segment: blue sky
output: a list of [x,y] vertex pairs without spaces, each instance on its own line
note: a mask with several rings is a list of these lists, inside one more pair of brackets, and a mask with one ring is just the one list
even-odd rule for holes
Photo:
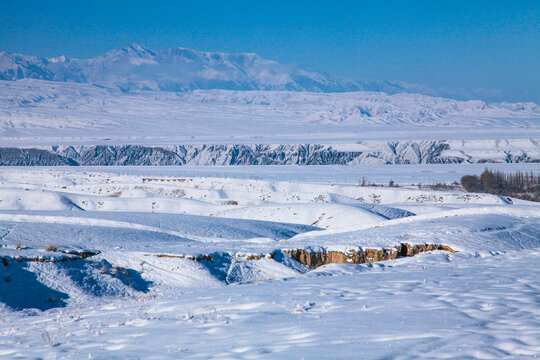
[[358,79],[395,80],[424,84],[431,87],[463,88],[472,91],[479,88],[488,93],[493,91],[493,98],[540,101],[540,6],[538,1],[404,1],[201,1],[52,1],[0,0],[0,51],[4,51],[51,57],[64,54],[76,58],[90,57],[134,42],[153,49],[181,46],[202,50],[229,52],[254,52],[264,57],[284,63],[295,63],[309,70],[318,70],[335,76]]

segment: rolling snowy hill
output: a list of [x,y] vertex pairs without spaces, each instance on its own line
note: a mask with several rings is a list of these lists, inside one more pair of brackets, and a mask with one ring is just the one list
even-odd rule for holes
[[[262,179],[247,178],[231,179],[228,175],[212,177],[184,177],[182,168],[111,168],[106,169],[84,168],[0,168],[0,319],[0,359],[29,358],[94,358],[281,359],[290,357],[348,359],[355,353],[367,358],[530,358],[539,353],[538,323],[540,206],[520,199],[511,204],[497,195],[427,190],[415,186],[375,187],[335,182],[330,178],[299,182],[282,180],[288,173],[253,166]],[[426,171],[444,171],[439,165],[411,166],[427,181]],[[326,166],[324,172],[340,179],[354,167],[342,167],[339,174]],[[394,165],[371,170],[373,175],[389,177]],[[455,165],[444,165],[448,181],[454,176]],[[309,175],[313,168],[303,166],[302,173]],[[408,253],[408,249],[425,249],[419,253]]]
[[540,137],[540,107],[533,103],[487,103],[480,101],[460,101],[414,94],[389,94],[372,92],[328,93],[265,91],[199,90],[188,92],[139,91],[127,95],[116,88],[74,83],[24,79],[16,81],[0,81],[0,136],[3,146],[109,144],[113,145],[128,144],[170,145],[187,143],[220,144],[258,143],[287,144],[317,143],[321,144],[354,143],[361,140],[401,140],[528,139]]

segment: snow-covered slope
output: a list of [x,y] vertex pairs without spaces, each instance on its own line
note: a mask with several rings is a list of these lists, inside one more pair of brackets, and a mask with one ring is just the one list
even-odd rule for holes
[[[288,358],[292,353],[312,359],[327,358],[346,359],[359,352],[366,358],[396,357],[517,358],[536,355],[540,346],[537,334],[540,210],[536,203],[516,200],[512,205],[495,195],[423,190],[413,187],[369,187],[324,181],[318,183],[285,181],[277,174],[273,180],[190,177],[177,176],[178,169],[151,168],[76,169],[72,168],[40,169],[0,168],[0,319],[0,359],[37,357],[44,358]],[[289,254],[296,248],[308,254],[358,254],[387,253],[404,243],[411,246],[444,245],[448,249],[380,262],[349,265],[347,259],[313,268]]]

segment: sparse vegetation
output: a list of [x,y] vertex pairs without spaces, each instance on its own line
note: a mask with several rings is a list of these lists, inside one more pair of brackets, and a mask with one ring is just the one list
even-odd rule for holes
[[469,192],[481,192],[483,191],[483,187],[479,177],[477,176],[466,175],[461,178],[461,184],[464,189]]
[[45,249],[45,251],[50,252],[57,252],[58,250],[58,246],[55,244],[49,244]]
[[[52,347],[56,345],[54,339],[54,335],[51,335],[47,330],[43,330],[42,333],[42,338],[45,344]],[[52,299],[53,301],[54,303],[54,299]]]
[[[382,184],[379,184],[371,182],[371,183],[368,181],[366,177],[362,177],[359,182],[359,186],[366,187],[364,186],[375,187],[383,187],[386,185]],[[392,180],[390,180],[388,184],[389,187],[400,187]]]
[[441,183],[436,183],[428,185],[427,186],[428,188],[432,190],[447,191],[460,189],[461,185],[457,182],[455,182],[451,184]]
[[175,189],[171,191],[171,195],[177,197],[181,198],[186,196],[186,191],[182,189]]
[[521,199],[540,202],[540,175],[536,175],[531,172],[529,173],[520,172],[512,173],[505,173],[498,171],[494,172],[487,169],[479,176],[463,176],[461,180],[461,184],[464,189],[469,192],[484,192],[498,195],[515,197]]
[[122,191],[117,191],[119,192],[115,192],[108,195],[108,197],[115,198],[117,198],[121,196],[122,195]]
[[362,179],[360,181],[360,186],[367,186],[368,182],[367,183],[367,179],[366,177],[362,177]]

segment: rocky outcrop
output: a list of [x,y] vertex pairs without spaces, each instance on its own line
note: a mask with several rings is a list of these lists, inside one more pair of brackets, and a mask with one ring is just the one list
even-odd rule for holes
[[[233,258],[230,255],[224,256],[229,259],[235,258],[250,261],[256,261],[264,258],[269,259],[276,258],[279,253],[286,254],[296,261],[304,265],[314,268],[324,265],[334,263],[340,263],[359,264],[398,259],[401,257],[410,257],[425,252],[439,250],[455,253],[457,252],[448,246],[440,244],[421,244],[411,245],[407,243],[402,243],[394,248],[384,249],[352,249],[347,252],[329,250],[313,251],[304,249],[282,250],[277,250],[271,253],[265,254],[243,254],[237,253]],[[195,256],[189,255],[153,254],[145,254],[147,257],[152,255],[157,257],[186,259],[199,262],[202,261],[213,262],[224,255],[220,253],[214,253],[212,254],[200,254]]]
[[335,165],[358,164],[401,164],[503,162],[540,162],[540,158],[535,154],[540,154],[540,147],[527,143],[528,148],[521,151],[514,149],[510,150],[500,149],[496,151],[487,145],[491,150],[478,158],[478,150],[473,149],[474,153],[468,154],[466,149],[454,149],[455,143],[442,140],[424,140],[418,141],[373,142],[363,144],[362,150],[351,150],[343,149],[338,145],[312,144],[286,144],[282,145],[262,144],[239,144],[221,145],[199,144],[159,146],[125,145],[56,146],[41,148],[17,147],[0,147],[0,166],[56,166],[63,165],[78,166],[127,166],[131,165],[144,166],[220,165]]
[[3,148],[0,148],[0,165],[7,166],[55,166],[68,165],[75,166],[79,164],[77,162],[68,157],[65,157],[51,150],[31,148],[24,148],[7,147]]
[[425,244],[411,245],[403,243],[394,248],[388,249],[363,249],[355,250],[353,249],[346,253],[339,251],[311,251],[302,249],[288,250],[282,250],[287,254],[297,261],[312,268],[316,268],[320,266],[332,263],[345,263],[356,264],[371,263],[379,261],[393,260],[402,257],[413,256],[423,252],[438,250],[453,252],[457,252],[448,246],[440,244]]

